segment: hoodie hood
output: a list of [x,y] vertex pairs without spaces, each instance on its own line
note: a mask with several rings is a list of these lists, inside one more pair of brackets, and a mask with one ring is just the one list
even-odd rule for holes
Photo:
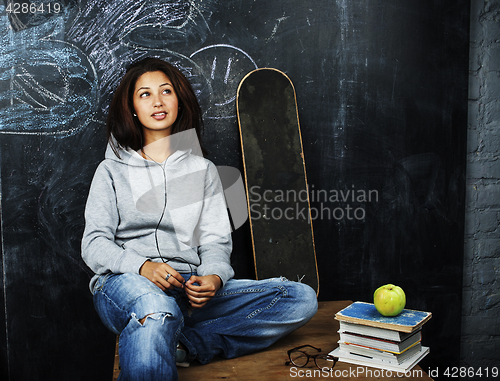
[[[194,128],[179,132],[156,141],[144,147],[143,150],[146,155],[153,156],[157,153],[163,154],[168,151],[172,152],[164,162],[159,164],[165,164],[166,160],[169,164],[174,164],[178,161],[183,159],[190,154],[203,157],[201,147],[195,130]],[[117,142],[114,137],[111,137],[111,142],[108,143],[104,158],[113,160],[125,164],[136,167],[144,167],[148,165],[155,161],[145,159],[140,151],[135,151],[129,148],[123,149]],[[118,147],[118,157],[114,152],[113,147]]]
[[127,148],[128,149],[119,148],[118,151],[119,156],[116,155],[112,147],[112,143],[108,143],[105,154],[105,159],[109,159],[128,166],[144,168],[145,167],[151,166],[152,163],[161,164],[165,164],[167,160],[168,162],[173,164],[181,160],[193,152],[191,149],[183,151],[179,150],[174,151],[163,163],[158,163],[151,160],[146,159],[137,151]]

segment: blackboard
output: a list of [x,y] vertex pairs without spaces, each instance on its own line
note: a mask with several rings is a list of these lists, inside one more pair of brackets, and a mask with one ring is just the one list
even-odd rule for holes
[[[371,300],[373,291],[383,283],[397,283],[407,291],[407,308],[432,311],[433,319],[425,326],[424,343],[432,349],[425,365],[458,366],[461,304],[468,57],[469,1],[366,0],[259,0],[59,1],[58,13],[54,2],[36,0],[45,12],[7,13],[8,1],[0,9],[0,140],[2,251],[1,313],[0,377],[10,380],[111,379],[114,338],[103,327],[95,313],[87,286],[91,274],[80,258],[80,240],[83,229],[83,209],[92,174],[105,152],[104,122],[111,95],[128,63],[145,56],[156,56],[176,64],[186,73],[197,93],[204,112],[205,126],[204,140],[214,164],[242,168],[234,101],[238,84],[245,74],[258,67],[274,67],[286,72],[296,87],[305,157],[313,209],[317,215],[313,222],[320,279],[320,300]],[[253,277],[247,223],[234,233],[233,263],[238,277]]]

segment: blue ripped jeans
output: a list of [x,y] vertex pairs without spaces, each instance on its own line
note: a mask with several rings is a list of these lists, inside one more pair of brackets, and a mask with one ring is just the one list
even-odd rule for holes
[[[187,298],[182,290],[164,292],[146,278],[136,274],[107,274],[99,278],[94,289],[94,304],[103,323],[113,332],[119,335],[120,381],[139,380],[169,380],[174,381],[178,379],[175,361],[177,341],[183,343],[188,349],[188,361],[196,360],[203,364],[210,362],[214,356],[233,358],[257,351],[269,346],[279,339],[303,325],[317,312],[317,301],[315,291],[307,285],[278,278],[258,281],[230,279],[203,308],[189,311]],[[148,315],[143,325],[138,321]]]

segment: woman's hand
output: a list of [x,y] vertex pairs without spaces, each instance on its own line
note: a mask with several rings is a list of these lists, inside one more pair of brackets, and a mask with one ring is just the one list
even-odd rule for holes
[[[196,308],[200,308],[204,306],[208,301],[210,301],[215,294],[222,286],[222,281],[219,276],[215,275],[199,276],[193,276],[184,284],[184,289],[192,307]],[[198,285],[193,284],[197,283]]]
[[[139,274],[145,277],[155,284],[164,291],[167,289],[172,289],[175,287],[181,288],[184,287],[184,278],[174,269],[166,263],[158,263],[147,260],[141,267],[139,271]],[[167,281],[167,275],[170,274],[170,275]]]

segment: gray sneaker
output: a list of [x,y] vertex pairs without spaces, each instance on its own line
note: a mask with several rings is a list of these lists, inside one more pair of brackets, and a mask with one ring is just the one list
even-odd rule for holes
[[179,343],[177,344],[176,357],[176,366],[185,368],[189,367],[190,363],[186,361],[187,355],[187,351],[181,348]]

